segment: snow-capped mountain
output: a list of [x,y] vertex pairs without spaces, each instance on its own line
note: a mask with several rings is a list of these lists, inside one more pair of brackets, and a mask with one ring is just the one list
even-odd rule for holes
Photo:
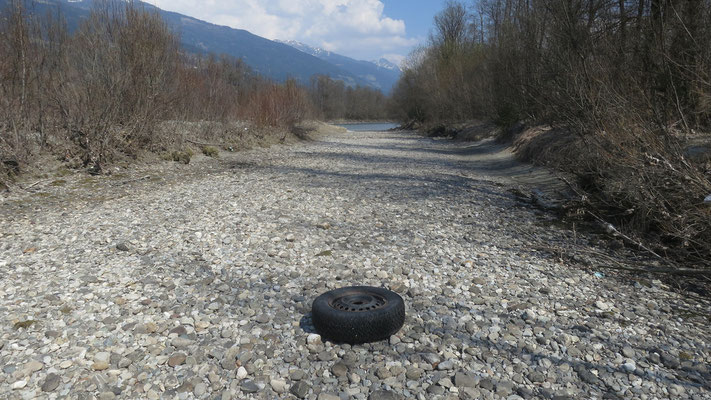
[[287,40],[283,41],[279,40],[274,41],[288,45],[301,51],[315,56],[322,56],[326,57],[331,55],[333,52],[316,47],[310,46],[298,41],[292,40]]
[[294,40],[276,41],[290,46],[307,54],[311,55],[335,65],[368,82],[368,86],[375,87],[386,93],[390,92],[392,88],[399,78],[401,71],[399,67],[384,58],[376,62],[357,60],[320,48],[311,46]]
[[383,68],[395,71],[401,72],[401,68],[396,64],[384,58],[380,58],[379,60],[371,61],[374,64],[381,68]]

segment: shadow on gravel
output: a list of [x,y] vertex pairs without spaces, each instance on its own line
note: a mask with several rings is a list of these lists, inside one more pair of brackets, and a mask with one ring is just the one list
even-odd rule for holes
[[372,155],[360,153],[330,152],[325,151],[321,152],[303,152],[299,154],[311,159],[322,159],[332,161],[345,161],[358,165],[381,166],[392,168],[409,168],[413,167],[424,168],[430,166],[444,169],[486,172],[487,175],[496,176],[508,176],[528,174],[536,169],[532,166],[521,163],[512,158],[497,158],[470,160],[461,159],[453,159],[449,160],[436,157],[423,158],[402,156],[384,155]]
[[[594,369],[609,375],[615,375],[614,380],[617,382],[621,376],[634,376],[648,382],[667,385],[673,384],[690,388],[711,390],[711,375],[708,371],[700,372],[692,367],[678,364],[673,368],[669,368],[670,373],[660,372],[651,372],[648,368],[644,371],[638,368],[631,372],[621,367],[616,367],[575,359],[570,357],[536,354],[525,349],[501,341],[495,342],[485,338],[477,338],[444,328],[436,328],[440,335],[457,337],[469,346],[480,349],[481,353],[487,353],[491,350],[504,351],[511,355],[510,359],[519,358],[525,355],[531,357],[531,365],[539,365],[539,360],[546,358],[554,365],[559,366],[567,363],[576,373],[581,381],[599,390],[611,399],[618,399],[614,389],[590,371]],[[636,351],[642,354],[650,354],[661,351],[655,348],[631,345]],[[621,343],[602,340],[606,348],[623,348]],[[571,328],[560,328],[566,332],[572,332],[580,327],[575,326]],[[648,359],[649,364],[654,365],[659,363]],[[641,359],[649,358],[642,355]],[[574,332],[579,335],[584,332]],[[484,355],[483,360],[488,356]]]
[[307,312],[307,313],[303,315],[299,322],[299,325],[301,329],[305,332],[309,334],[313,333],[317,333],[314,326],[313,325],[311,317],[311,312]]
[[517,202],[516,196],[509,194],[487,189],[486,184],[491,186],[492,182],[450,174],[443,174],[431,173],[427,176],[394,174],[366,173],[355,172],[351,173],[339,172],[312,168],[275,166],[267,167],[262,168],[276,174],[282,174],[299,173],[307,176],[316,177],[335,178],[335,180],[312,180],[304,185],[328,188],[338,184],[338,189],[343,189],[342,182],[346,181],[350,185],[355,185],[361,188],[365,188],[365,193],[370,192],[381,195],[391,193],[398,193],[395,197],[411,200],[416,200],[448,195],[457,195],[464,192],[476,192],[509,201]]
[[[315,159],[320,158],[378,165],[399,166],[437,167],[484,174],[493,177],[509,179],[514,183],[535,186],[551,197],[558,197],[558,192],[566,198],[570,193],[566,185],[546,169],[518,161],[513,153],[506,146],[489,139],[467,144],[459,142],[455,143],[444,140],[434,140],[415,136],[416,141],[403,144],[384,141],[377,144],[368,144],[340,142],[335,145],[331,144],[322,151],[299,153]],[[387,152],[380,155],[369,153],[372,149]],[[337,152],[331,151],[334,147],[345,151]]]
[[[379,145],[370,145],[340,142],[336,145],[340,148],[349,148],[349,149],[400,151],[407,153],[418,153],[461,156],[470,155],[470,156],[477,155],[492,154],[506,151],[507,146],[497,143],[492,140],[484,140],[466,145],[461,142],[453,142],[445,140],[433,141],[430,139],[419,137],[415,137],[417,145],[403,145],[388,143],[383,143]],[[421,147],[423,141],[432,146]],[[402,139],[399,137],[393,137],[393,139]]]

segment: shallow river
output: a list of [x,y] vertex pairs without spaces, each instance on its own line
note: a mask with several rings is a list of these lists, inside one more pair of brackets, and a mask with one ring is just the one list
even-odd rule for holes
[[337,124],[335,125],[347,128],[350,131],[386,131],[398,127],[399,125],[398,123],[388,122],[377,122],[375,123],[357,123]]

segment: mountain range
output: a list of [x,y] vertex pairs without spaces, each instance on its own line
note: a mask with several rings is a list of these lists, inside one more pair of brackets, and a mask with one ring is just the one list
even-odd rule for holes
[[374,87],[388,93],[400,77],[400,68],[384,58],[374,62],[357,60],[319,48],[309,46],[299,42],[289,40],[280,42],[288,45],[305,53],[309,54],[351,73],[357,77],[368,82],[367,86]]
[[[343,81],[348,87],[367,86],[388,94],[399,77],[400,71],[397,66],[384,60],[375,62],[361,61],[293,41],[285,42],[273,41],[253,34],[245,30],[217,25],[178,13],[166,11],[147,3],[136,1],[136,3],[148,10],[157,11],[172,30],[179,34],[182,46],[186,51],[203,54],[214,53],[240,58],[256,72],[277,81],[293,78],[307,85],[313,75],[328,75],[333,79]],[[59,11],[66,20],[70,30],[76,29],[82,20],[88,16],[93,4],[92,0],[37,0],[28,4],[27,9],[39,15]],[[0,7],[4,8],[9,4],[10,0],[0,0]]]

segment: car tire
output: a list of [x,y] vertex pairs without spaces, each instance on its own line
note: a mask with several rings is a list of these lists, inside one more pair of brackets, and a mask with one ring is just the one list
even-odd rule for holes
[[405,306],[402,297],[396,293],[383,288],[364,286],[353,286],[336,289],[325,293],[315,299],[312,306],[312,320],[317,332],[322,336],[333,341],[354,344],[372,342],[386,339],[396,332],[403,326],[405,318]]

